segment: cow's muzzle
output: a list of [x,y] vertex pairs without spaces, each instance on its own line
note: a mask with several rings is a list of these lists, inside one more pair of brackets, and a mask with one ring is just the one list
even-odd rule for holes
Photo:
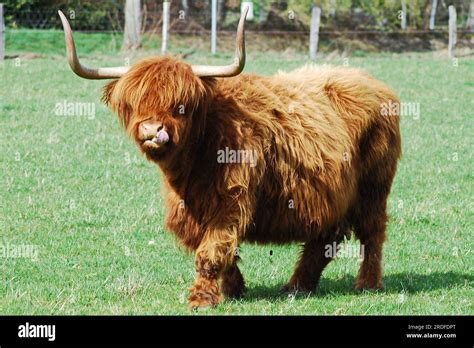
[[145,121],[140,124],[138,131],[138,140],[142,143],[144,147],[157,149],[169,142],[170,137],[166,128],[162,123],[153,121]]

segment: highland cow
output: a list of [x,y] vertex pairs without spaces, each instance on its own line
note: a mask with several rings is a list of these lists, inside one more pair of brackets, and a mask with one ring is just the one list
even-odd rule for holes
[[236,61],[228,66],[193,66],[169,56],[144,59],[130,67],[90,69],[82,65],[77,57],[70,27],[64,15],[60,13],[64,28],[70,65],[79,76],[90,79],[116,78],[104,88],[103,101],[117,114],[124,127],[147,158],[157,164],[163,173],[163,184],[166,188],[167,227],[187,249],[195,252],[196,280],[190,291],[189,304],[192,309],[217,305],[223,297],[241,297],[245,289],[244,279],[237,265],[239,245],[243,242],[282,244],[296,242],[304,243],[302,253],[293,275],[283,289],[290,292],[314,290],[326,265],[332,260],[325,255],[325,245],[336,245],[353,232],[364,246],[364,254],[356,285],[356,289],[376,289],[382,287],[382,247],[386,236],[387,200],[401,152],[399,115],[382,116],[381,105],[398,102],[397,96],[384,84],[358,69],[310,65],[288,73],[281,72],[271,77],[241,74],[245,63],[244,26],[245,13],[238,25]]

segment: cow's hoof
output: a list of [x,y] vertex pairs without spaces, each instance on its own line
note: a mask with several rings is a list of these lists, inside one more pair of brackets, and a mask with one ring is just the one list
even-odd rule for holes
[[382,290],[383,288],[382,283],[380,280],[374,279],[358,279],[355,285],[356,290],[360,291],[367,290],[371,291]]
[[301,284],[294,284],[293,282],[289,282],[281,287],[280,291],[284,294],[291,295],[293,296],[299,293],[311,293],[315,291],[316,287],[317,286],[305,286]]
[[226,281],[222,281],[221,286],[221,291],[223,294],[225,298],[239,299],[243,297],[246,289],[244,283],[230,283]]
[[222,280],[220,289],[226,298],[231,298],[238,299],[244,296],[245,290],[245,282],[243,277],[240,271],[237,266],[238,265],[234,265],[228,269],[224,272],[222,276]]
[[203,293],[195,293],[190,296],[188,300],[189,302],[189,308],[193,310],[204,310],[215,307],[218,305],[221,299],[211,294]]
[[214,308],[214,306],[201,304],[202,305],[200,305],[196,303],[190,303],[189,306],[191,310],[195,312],[206,311],[212,308]]
[[298,291],[296,287],[289,283],[287,283],[280,288],[280,292],[283,294],[294,294]]
[[191,289],[190,288],[191,293],[188,299],[189,308],[193,310],[198,310],[211,308],[216,306],[222,301],[222,297],[217,286],[217,282],[215,281],[199,279]]

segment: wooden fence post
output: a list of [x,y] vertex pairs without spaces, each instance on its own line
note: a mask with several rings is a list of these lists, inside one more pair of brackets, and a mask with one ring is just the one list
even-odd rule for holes
[[170,12],[170,3],[168,0],[164,0],[163,3],[163,16],[162,37],[162,43],[161,52],[163,55],[167,53],[168,47],[169,34]]
[[406,0],[402,0],[401,3],[402,8],[401,13],[401,29],[404,30],[406,29],[407,25],[407,9]]
[[329,15],[333,18],[335,18],[336,14],[336,6],[337,8],[336,0],[331,0],[329,6],[330,4],[329,11]]
[[310,34],[310,59],[315,60],[317,55],[319,36],[319,30],[321,13],[321,9],[317,6],[313,6],[312,9],[311,25]]
[[217,0],[212,0],[211,11],[211,52],[212,54],[216,54],[217,48]]
[[435,26],[435,22],[437,7],[438,0],[432,0],[432,4],[430,17],[429,28],[430,30],[434,30]]
[[259,5],[259,22],[261,23],[265,21],[266,19],[265,6],[265,2],[264,0],[260,0]]
[[448,9],[449,9],[449,39],[448,50],[448,54],[451,59],[455,57],[454,52],[457,39],[456,34],[457,36],[456,27],[456,10],[454,6],[450,5]]
[[4,38],[5,33],[5,29],[3,12],[3,8],[4,4],[2,3],[0,3],[0,60],[4,60],[5,56],[5,36]]

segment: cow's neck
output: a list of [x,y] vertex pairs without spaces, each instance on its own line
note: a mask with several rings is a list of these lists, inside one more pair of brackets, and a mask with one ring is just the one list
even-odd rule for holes
[[195,137],[188,137],[185,143],[175,155],[167,161],[159,164],[170,188],[177,194],[184,199],[189,188],[196,180],[196,163],[204,160],[200,155],[202,145],[206,138],[205,129],[205,123],[203,126],[203,131],[201,134],[193,133]]
[[[241,112],[238,111],[235,103],[231,103],[232,110],[228,110],[217,112],[213,104],[216,102],[220,104],[218,110],[222,108],[222,100],[217,93],[210,103],[202,107],[199,111],[203,117],[198,120],[201,123],[193,125],[193,137],[188,137],[186,142],[174,156],[167,163],[159,163],[169,187],[180,197],[186,201],[188,195],[196,189],[201,189],[212,190],[212,186],[217,184],[214,181],[219,178],[218,172],[222,170],[223,166],[217,163],[217,151],[224,147],[221,143],[223,139],[230,138],[236,133],[235,128],[236,124],[235,120]],[[229,103],[229,97],[226,97],[226,102]]]
[[172,160],[159,164],[159,165],[170,188],[174,190],[180,197],[184,197],[186,189],[190,181],[190,177],[194,163],[195,157],[192,153],[181,151],[180,153],[175,155]]

